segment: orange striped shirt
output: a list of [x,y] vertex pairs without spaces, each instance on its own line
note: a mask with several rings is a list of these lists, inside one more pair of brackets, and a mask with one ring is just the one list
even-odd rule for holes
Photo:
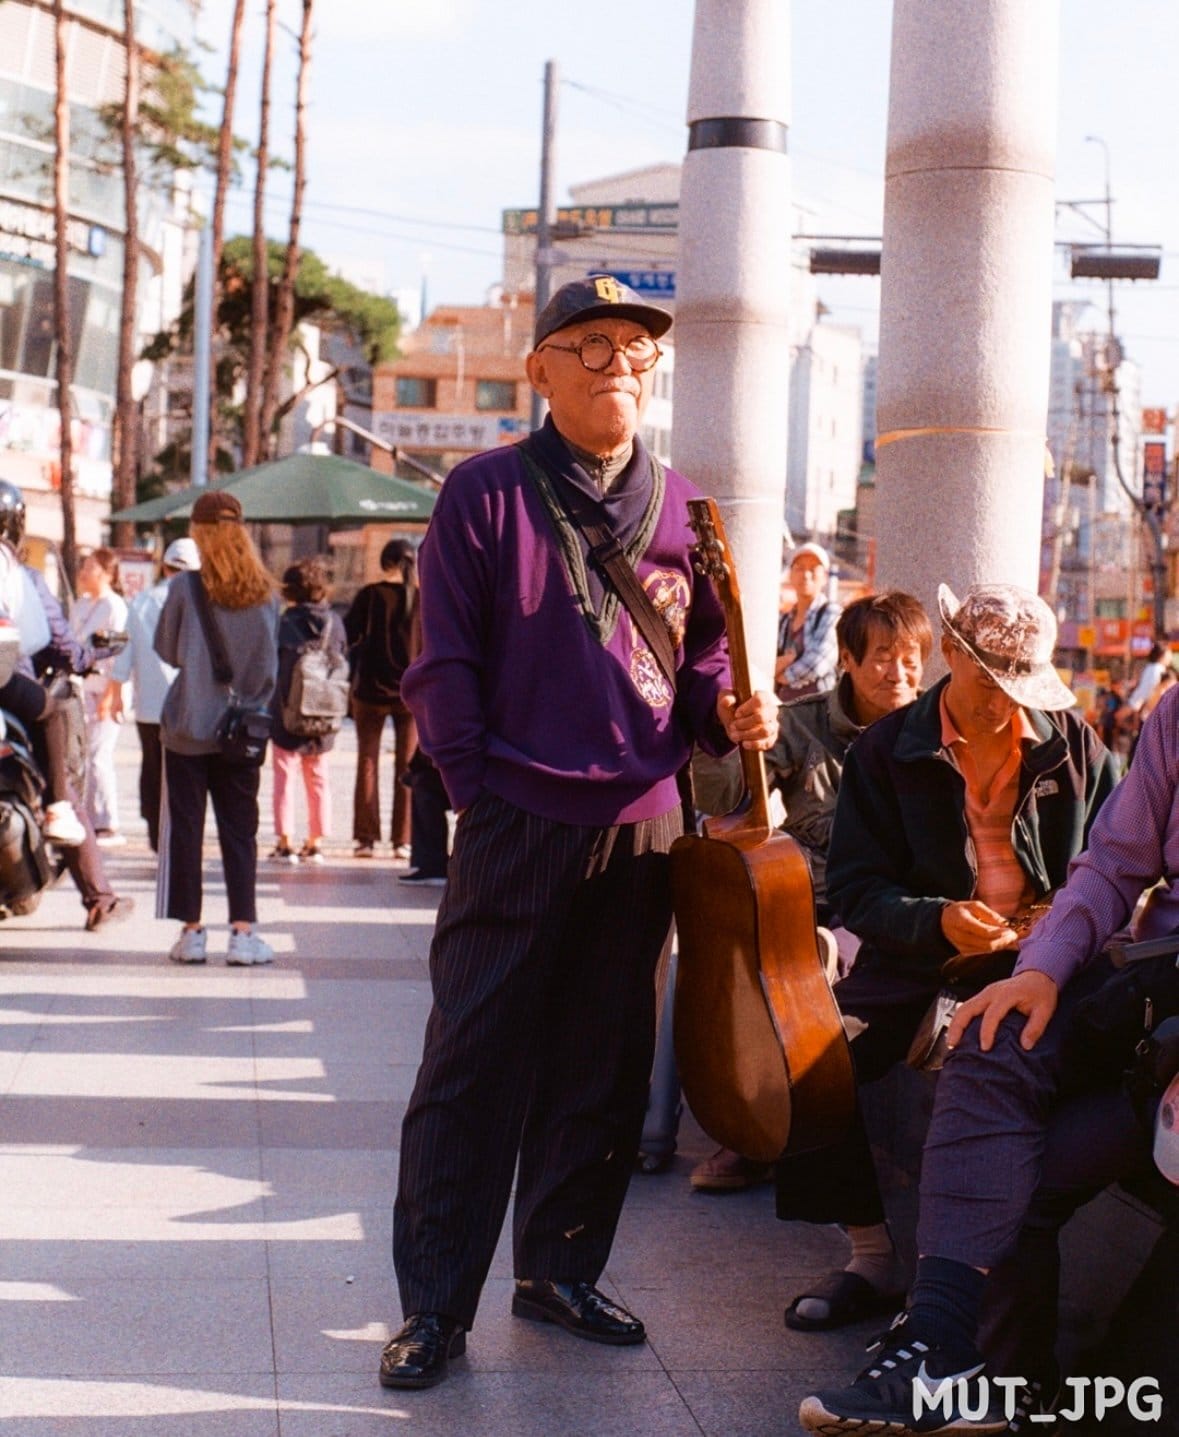
[[977,878],[974,896],[1002,916],[1011,917],[1033,900],[1036,892],[1014,853],[1011,836],[1018,795],[1023,743],[1037,741],[1036,731],[1022,709],[1017,709],[1010,724],[1010,752],[991,781],[989,792],[984,793],[968,742],[958,732],[949,713],[943,692],[940,705],[942,744],[963,776],[966,788],[966,820],[975,851]]

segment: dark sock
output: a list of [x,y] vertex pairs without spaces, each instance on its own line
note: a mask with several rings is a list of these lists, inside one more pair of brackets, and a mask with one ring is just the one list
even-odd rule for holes
[[954,1260],[935,1257],[923,1257],[919,1259],[909,1306],[909,1326],[913,1332],[939,1345],[955,1350],[972,1350],[976,1349],[979,1318],[986,1276],[971,1266]]

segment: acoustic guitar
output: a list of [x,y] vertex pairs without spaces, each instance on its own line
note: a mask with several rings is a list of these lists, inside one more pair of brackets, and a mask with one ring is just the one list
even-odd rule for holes
[[[786,1152],[804,1152],[839,1140],[852,1119],[856,1098],[852,1060],[819,950],[811,872],[798,842],[771,826],[764,760],[760,751],[740,751],[746,800],[729,815],[704,821],[704,836],[684,835],[671,849],[671,877],[679,951],[673,1018],[675,1048],[684,1094],[702,1128],[714,1140],[751,1159],[769,1162]],[[737,580],[723,524],[713,499],[689,500],[690,521],[697,538],[694,566],[714,582],[724,607],[734,690],[740,703],[752,694]]]

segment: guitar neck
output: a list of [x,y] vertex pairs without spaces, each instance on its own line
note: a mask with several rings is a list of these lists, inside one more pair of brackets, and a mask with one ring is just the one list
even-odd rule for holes
[[[722,593],[729,649],[732,681],[738,704],[745,702],[753,693],[741,605],[734,581],[734,592],[727,597]],[[771,826],[769,813],[768,788],[763,754],[758,750],[739,748],[744,782],[751,801],[745,815],[745,827],[768,830]]]
[[[690,519],[698,538],[697,567],[713,581],[722,605],[729,648],[732,685],[739,705],[753,695],[739,584],[731,550],[720,514],[713,499],[689,500]],[[740,755],[745,786],[749,796],[749,804],[738,821],[738,829],[769,833],[771,829],[767,782],[763,755],[760,751],[740,748]]]

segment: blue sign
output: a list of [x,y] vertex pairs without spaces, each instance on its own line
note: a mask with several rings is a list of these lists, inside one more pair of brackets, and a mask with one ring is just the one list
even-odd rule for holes
[[611,276],[640,294],[671,299],[675,299],[675,272],[645,269],[620,271],[607,271]]

